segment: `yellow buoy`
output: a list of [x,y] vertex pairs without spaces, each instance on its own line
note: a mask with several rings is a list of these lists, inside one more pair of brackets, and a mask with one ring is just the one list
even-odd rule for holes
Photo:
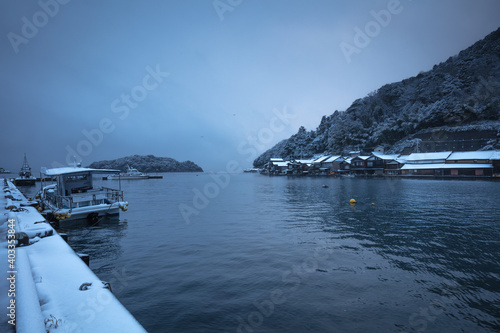
[[350,199],[350,204],[355,204],[358,202],[354,199]]

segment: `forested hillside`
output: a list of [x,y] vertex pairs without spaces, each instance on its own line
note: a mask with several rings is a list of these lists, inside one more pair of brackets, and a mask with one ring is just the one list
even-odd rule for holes
[[114,169],[123,171],[127,171],[127,165],[136,168],[142,172],[203,172],[202,168],[193,162],[190,161],[180,162],[174,159],[166,157],[157,157],[153,155],[132,155],[134,156],[129,156],[112,160],[101,161],[95,162],[89,165],[90,168],[109,169]]
[[[302,126],[295,135],[281,142],[257,158],[254,162],[255,167],[261,166],[272,157],[309,157],[321,153],[340,153],[357,148],[368,151],[379,144],[394,152],[408,147],[408,143],[422,135],[430,133],[441,133],[435,139],[449,139],[448,132],[458,133],[463,131],[464,137],[472,138],[477,131],[481,131],[481,138],[476,138],[482,148],[486,146],[499,148],[500,128],[500,28],[480,41],[444,62],[434,66],[432,70],[396,83],[387,84],[363,98],[356,100],[346,111],[336,111],[328,116],[324,116],[316,130],[308,131]],[[477,146],[469,145],[474,151]]]

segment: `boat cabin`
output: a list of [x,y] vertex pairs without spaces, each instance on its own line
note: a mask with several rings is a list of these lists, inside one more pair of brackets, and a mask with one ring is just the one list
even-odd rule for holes
[[89,172],[80,172],[82,173],[68,174],[60,175],[61,180],[59,180],[60,188],[58,188],[59,195],[63,195],[67,196],[74,193],[84,193],[89,190],[93,189],[92,174]]

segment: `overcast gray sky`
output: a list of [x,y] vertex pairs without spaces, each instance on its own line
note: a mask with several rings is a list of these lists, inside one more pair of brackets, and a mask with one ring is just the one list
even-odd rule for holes
[[18,172],[25,152],[35,173],[43,166],[65,165],[75,155],[87,165],[94,161],[136,154],[149,154],[193,161],[206,170],[223,171],[229,161],[235,160],[243,167],[249,167],[257,154],[295,133],[302,124],[309,130],[316,128],[322,116],[347,108],[353,101],[386,84],[414,76],[466,48],[500,27],[500,1],[494,0],[399,0],[342,1],[326,0],[209,0],[132,1],[60,0],[20,1],[8,0],[0,2],[1,117],[0,166]]

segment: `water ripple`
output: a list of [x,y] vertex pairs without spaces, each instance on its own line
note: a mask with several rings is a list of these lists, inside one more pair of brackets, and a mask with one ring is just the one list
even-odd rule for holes
[[[398,332],[422,331],[435,332],[491,332],[500,330],[500,237],[498,183],[483,182],[400,179],[330,179],[271,177],[256,175],[232,176],[230,184],[186,225],[179,212],[178,204],[192,204],[194,187],[200,189],[212,179],[209,175],[169,174],[157,182],[127,182],[125,192],[131,208],[123,216],[128,222],[114,225],[70,231],[70,243],[80,251],[91,253],[91,266],[103,280],[112,280],[117,289],[116,295],[150,332],[331,332],[365,332],[369,331]],[[358,200],[356,205],[349,205],[350,198]]]

